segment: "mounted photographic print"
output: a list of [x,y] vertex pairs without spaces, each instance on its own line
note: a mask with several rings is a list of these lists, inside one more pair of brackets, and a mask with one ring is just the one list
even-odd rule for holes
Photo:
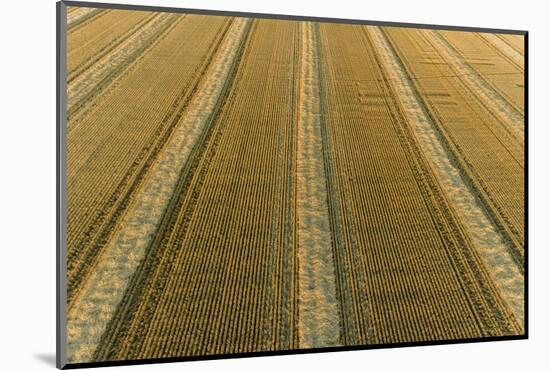
[[78,367],[234,357],[527,338],[526,310],[527,32],[226,12],[67,2],[58,3],[58,367]]

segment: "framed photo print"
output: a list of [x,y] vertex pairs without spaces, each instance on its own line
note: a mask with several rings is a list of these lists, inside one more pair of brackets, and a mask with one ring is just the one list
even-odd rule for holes
[[423,345],[527,338],[527,31],[443,26],[63,1],[58,4],[58,367],[65,368]]

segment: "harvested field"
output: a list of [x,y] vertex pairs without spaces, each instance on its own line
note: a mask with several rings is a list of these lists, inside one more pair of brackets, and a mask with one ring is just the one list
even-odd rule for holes
[[525,328],[525,176],[524,35],[513,35],[104,9],[69,8],[67,19],[67,355],[69,363],[228,354],[359,345],[371,345],[523,335]]

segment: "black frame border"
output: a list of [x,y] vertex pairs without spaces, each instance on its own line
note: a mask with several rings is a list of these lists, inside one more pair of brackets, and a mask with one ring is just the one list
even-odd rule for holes
[[[276,14],[169,7],[89,2],[64,0],[56,2],[56,186],[56,368],[61,369],[94,368],[101,367],[182,362],[303,354],[326,353],[375,349],[398,348],[492,342],[528,339],[529,327],[529,277],[528,238],[529,234],[528,221],[529,217],[528,196],[529,121],[528,117],[529,107],[529,32],[525,30],[502,29],[394,22]],[[525,318],[523,335],[470,338],[451,340],[436,340],[387,344],[347,346],[288,350],[251,352],[174,357],[78,363],[67,363],[66,354],[66,313],[65,309],[66,295],[66,203],[66,104],[67,100],[66,65],[67,26],[66,11],[67,6],[82,7],[194,14],[218,16],[231,16],[270,19],[368,25],[392,27],[494,33],[518,35],[524,36],[524,124],[525,128],[524,149],[524,207],[525,251],[524,302]]]
[[220,16],[231,16],[270,19],[301,21],[306,21],[347,24],[355,24],[392,27],[429,29],[463,31],[507,34],[524,35],[529,31],[524,30],[504,29],[473,27],[468,27],[448,25],[439,25],[415,23],[381,21],[339,18],[293,15],[262,13],[216,10],[189,8],[137,5],[75,1],[69,0],[63,0],[60,2],[68,6],[98,8],[128,10],[137,10],[176,13],[197,14]]

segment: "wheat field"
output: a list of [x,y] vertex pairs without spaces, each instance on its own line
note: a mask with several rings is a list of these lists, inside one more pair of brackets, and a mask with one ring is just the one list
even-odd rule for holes
[[230,354],[346,346],[392,344],[519,335],[524,333],[525,214],[524,179],[525,106],[524,36],[519,35],[141,11],[68,7],[67,20],[67,356],[70,363]]

